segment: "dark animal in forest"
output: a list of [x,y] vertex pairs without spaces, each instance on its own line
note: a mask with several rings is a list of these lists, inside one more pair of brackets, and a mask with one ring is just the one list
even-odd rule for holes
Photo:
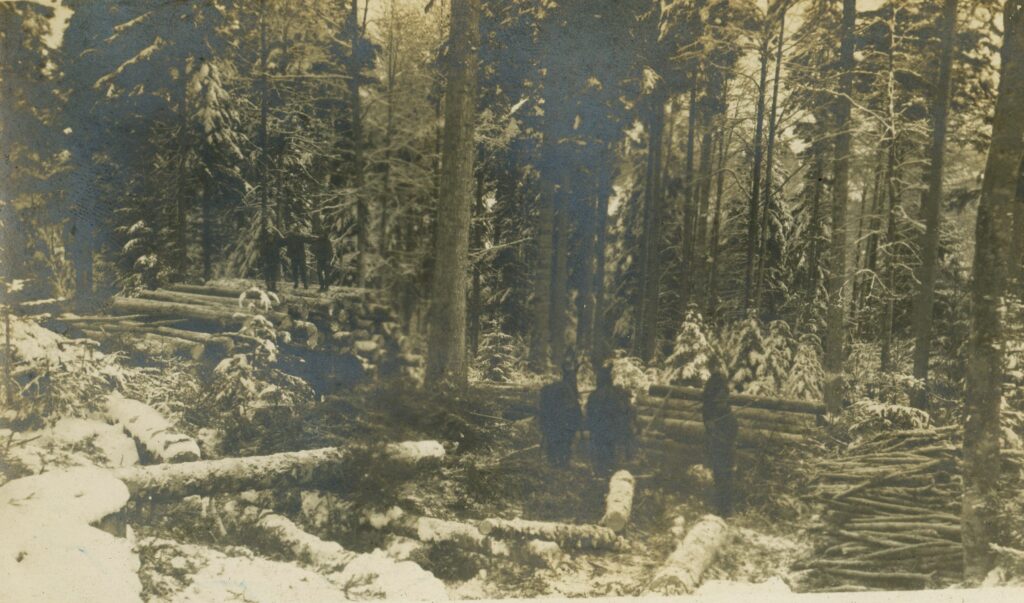
[[730,408],[729,399],[728,379],[724,373],[719,370],[713,371],[706,383],[702,395],[702,416],[705,427],[705,442],[706,454],[712,471],[714,482],[713,507],[720,516],[727,517],[732,514],[736,439],[738,432],[738,423]]
[[616,469],[621,459],[628,460],[632,458],[635,445],[635,411],[631,403],[631,395],[629,391],[613,383],[611,368],[605,365],[598,368],[596,376],[596,389],[589,395],[586,407],[586,428],[589,433],[589,442],[591,461],[594,472],[598,475],[607,477]]
[[288,234],[285,241],[286,253],[289,259],[293,287],[298,288],[300,277],[303,284],[303,288],[308,288],[308,276],[306,264],[306,237],[297,229],[293,229]]
[[282,237],[270,228],[265,226],[261,228],[258,240],[258,250],[264,279],[267,290],[273,292],[277,290],[277,282],[280,276],[280,249],[282,245]]
[[541,446],[549,463],[556,467],[568,467],[571,456],[571,449],[575,435],[582,422],[582,413],[580,407],[576,373],[578,366],[571,358],[563,363],[561,380],[542,386],[540,392],[538,420],[542,436]]

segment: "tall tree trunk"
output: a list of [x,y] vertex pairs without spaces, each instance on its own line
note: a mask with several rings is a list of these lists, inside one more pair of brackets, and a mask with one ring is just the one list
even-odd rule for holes
[[706,253],[706,245],[708,233],[708,214],[710,205],[712,170],[714,147],[712,131],[714,121],[706,118],[703,125],[704,131],[702,135],[699,168],[697,210],[695,214],[695,226],[692,238],[693,242],[692,251],[690,255],[690,272],[689,285],[685,290],[687,294],[684,304],[689,305],[691,296],[690,291],[696,292],[701,290],[705,283]]
[[688,303],[692,283],[693,245],[693,239],[698,191],[694,176],[694,162],[698,107],[696,89],[692,87],[689,94],[686,157],[683,179],[684,190],[682,218],[682,239],[681,243],[682,253],[681,263],[682,269],[682,283],[681,300],[684,307]]
[[[941,45],[939,71],[935,100],[932,109],[932,135],[929,155],[930,163],[927,184],[927,191],[922,203],[922,210],[925,227],[921,242],[921,261],[917,270],[917,279],[921,284],[914,308],[913,325],[915,344],[913,355],[913,375],[924,382],[925,386],[914,393],[911,401],[914,408],[925,409],[928,405],[928,379],[939,238],[943,189],[944,159],[949,107],[951,93],[952,69],[955,43],[958,0],[944,0],[940,33]],[[1015,226],[1024,221],[1015,219]],[[1016,266],[1021,262],[1018,254]]]
[[817,296],[820,279],[820,267],[821,219],[821,200],[823,195],[825,167],[824,162],[824,150],[819,147],[814,151],[814,169],[815,175],[811,203],[810,230],[809,235],[811,239],[810,248],[808,255],[808,266],[809,274],[807,295],[808,301],[812,305]]
[[178,265],[177,269],[179,278],[184,278],[188,269],[188,227],[187,222],[189,195],[189,175],[185,172],[188,168],[187,161],[190,145],[188,112],[189,113],[188,95],[189,81],[188,56],[182,60],[181,68],[181,96],[179,108],[181,133],[180,138],[180,155],[178,188],[176,198],[175,236]]
[[663,218],[661,178],[662,152],[662,136],[664,131],[665,109],[665,100],[662,94],[656,92],[650,99],[651,106],[648,121],[648,179],[645,185],[644,196],[644,259],[642,271],[640,334],[637,344],[637,354],[643,361],[650,361],[655,355],[657,346],[660,309],[661,251],[661,222]]
[[829,411],[835,413],[842,407],[845,324],[844,326],[844,292],[846,281],[846,209],[849,191],[849,168],[852,143],[851,122],[854,58],[854,30],[856,18],[856,0],[843,0],[840,55],[839,59],[840,79],[839,94],[837,98],[836,117],[834,196],[832,207],[832,228],[830,250],[830,268],[826,317],[825,374],[824,398]]
[[598,196],[596,218],[595,265],[593,278],[594,298],[592,349],[592,364],[594,369],[601,365],[609,355],[609,332],[604,314],[605,310],[604,287],[605,274],[608,200],[610,192],[606,190],[601,190]]
[[[554,211],[556,188],[553,176],[542,172],[541,190],[538,200],[538,213],[536,227],[537,254],[533,278],[533,326],[531,336],[530,361],[531,368],[536,372],[546,372],[550,365],[551,357],[550,351],[551,295],[552,262],[554,255]],[[541,155],[552,159],[545,159],[545,165],[556,165],[560,162],[556,155],[557,144],[545,134]]]
[[203,282],[206,282],[212,278],[213,231],[213,224],[212,197],[210,190],[212,187],[212,182],[208,181],[202,185],[200,193],[201,202],[202,220],[201,242],[202,254]]
[[595,246],[594,242],[597,216],[594,203],[591,199],[581,200],[579,226],[581,231],[577,266],[579,287],[577,292],[576,305],[577,320],[576,331],[576,348],[580,358],[584,356],[592,357],[593,348],[594,300],[594,264]]
[[[782,258],[768,258],[767,239],[769,235],[769,223],[773,200],[773,177],[775,141],[777,134],[777,111],[785,28],[785,20],[787,7],[784,3],[780,9],[778,38],[776,55],[771,105],[769,116],[769,127],[766,151],[763,220],[760,239],[761,243],[761,252],[758,259],[758,269],[755,296],[755,307],[762,308],[765,273],[778,266],[774,260]],[[775,308],[774,302],[770,296],[767,316],[774,318]]]
[[[717,295],[718,267],[720,251],[720,238],[722,203],[727,152],[731,136],[726,137],[724,124],[719,133],[715,200],[710,237],[710,247],[708,275],[708,283],[706,305],[706,314],[709,319],[717,313]],[[725,116],[724,110],[721,116]]]
[[760,75],[756,108],[755,131],[753,146],[752,190],[749,204],[743,306],[744,313],[751,308],[754,282],[755,257],[759,244],[759,230],[760,195],[762,162],[762,141],[763,137],[767,70],[769,58],[768,44],[770,35],[764,31],[762,44],[760,50]]
[[390,203],[395,199],[391,174],[392,148],[394,136],[394,103],[395,81],[397,74],[397,47],[400,43],[400,39],[396,32],[394,0],[391,0],[389,7],[387,40],[388,48],[388,54],[386,64],[386,72],[387,82],[386,93],[387,111],[385,133],[384,186],[384,196],[381,203],[381,213],[379,225],[379,250],[382,257],[386,257],[390,248],[388,236]]
[[1004,19],[1005,29],[998,94],[992,126],[992,137],[985,169],[977,217],[973,274],[973,315],[967,371],[964,441],[964,494],[962,500],[962,535],[965,559],[965,581],[974,584],[979,583],[993,567],[993,555],[989,547],[998,532],[997,516],[999,507],[997,485],[1000,474],[1000,410],[1003,380],[1003,327],[1000,315],[1006,291],[1009,252],[1012,236],[1012,205],[1015,197],[1021,148],[1020,142],[1024,133],[1024,24],[1020,21],[1024,13],[1024,0],[1008,0],[1005,6]]
[[[480,265],[481,259],[477,258],[472,263],[472,274],[469,305],[468,339],[470,359],[475,358],[478,352],[481,328],[482,308],[481,276]],[[483,225],[485,209],[484,197],[485,172],[482,165],[477,171],[471,231],[471,238],[470,249],[477,254],[483,250]]]
[[564,359],[566,347],[566,330],[568,318],[568,276],[569,222],[568,211],[570,181],[563,169],[557,196],[554,214],[555,221],[552,269],[549,279],[551,290],[551,323],[550,330],[551,342],[550,346],[552,360],[560,364]]
[[888,199],[889,199],[887,221],[886,244],[887,257],[886,274],[886,305],[883,323],[880,365],[882,371],[892,370],[892,347],[895,305],[896,219],[896,213],[900,200],[897,184],[898,180],[896,154],[898,128],[895,104],[895,79],[894,56],[897,41],[898,12],[892,7],[889,18],[888,81],[887,86],[888,115],[889,119],[888,130],[888,152],[886,178]]
[[[367,286],[369,258],[369,213],[364,188],[365,179],[364,168],[361,100],[360,95],[360,73],[350,73],[348,80],[352,143],[353,151],[354,188],[356,197],[357,263],[357,280],[360,287]],[[358,14],[358,0],[351,0],[350,28],[351,64],[354,70],[359,71],[358,49],[361,45],[362,31],[359,25]]]
[[260,99],[259,146],[260,147],[259,164],[261,227],[265,229],[269,228],[268,212],[269,208],[268,173],[268,129],[269,95],[267,74],[269,49],[267,42],[266,0],[260,0],[259,8],[260,14],[259,22],[260,38],[260,73],[259,77]]
[[466,279],[469,265],[468,250],[471,206],[473,199],[474,134],[477,90],[480,0],[452,0],[445,110],[443,160],[435,248],[435,265],[432,286],[428,351],[425,379],[428,385],[464,388],[467,383],[466,340]]

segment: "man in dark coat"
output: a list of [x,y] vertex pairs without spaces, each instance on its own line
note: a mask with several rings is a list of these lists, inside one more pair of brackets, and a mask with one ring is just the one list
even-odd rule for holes
[[618,465],[619,451],[627,461],[632,455],[634,440],[634,410],[632,406],[630,393],[625,389],[614,384],[610,366],[604,365],[598,368],[596,376],[596,389],[589,395],[586,407],[586,426],[588,430],[592,466],[595,473],[603,477],[609,476]]
[[299,231],[298,227],[293,227],[289,232],[285,240],[286,254],[289,259],[292,279],[294,288],[298,288],[300,277],[303,284],[303,288],[308,288],[308,276],[306,264],[306,237]]
[[330,283],[330,277],[331,265],[333,258],[333,248],[327,230],[322,225],[318,217],[314,217],[313,236],[311,243],[311,250],[314,256],[316,264],[317,279],[320,291],[326,291]]
[[281,237],[270,227],[264,224],[261,228],[258,240],[258,250],[267,291],[276,292],[277,288],[277,284],[280,274],[280,257]]
[[571,449],[574,437],[582,422],[582,413],[580,408],[576,374],[577,367],[572,360],[567,360],[562,366],[562,378],[558,381],[541,387],[538,414],[539,427],[542,433],[542,447],[550,464],[556,467],[568,467],[571,456]]
[[738,430],[738,423],[731,411],[728,398],[729,394],[728,379],[722,371],[716,370],[711,374],[704,387],[702,398],[702,416],[705,427],[705,448],[714,479],[713,507],[722,518],[731,515],[733,499],[733,478],[735,462],[735,447]]

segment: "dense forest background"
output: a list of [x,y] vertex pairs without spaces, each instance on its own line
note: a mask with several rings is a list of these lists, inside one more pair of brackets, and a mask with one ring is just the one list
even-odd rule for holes
[[[733,390],[826,401],[833,411],[863,400],[897,406],[907,415],[946,424],[967,420],[968,470],[998,459],[1000,425],[1019,430],[1024,339],[1018,299],[1024,243],[1024,179],[1019,178],[1024,120],[1024,36],[1018,0],[777,0],[486,0],[215,0],[203,1],[0,2],[0,129],[4,278],[28,298],[69,298],[95,308],[111,295],[181,281],[259,275],[259,231],[326,226],[334,247],[336,284],[377,290],[397,310],[406,334],[427,352],[427,382],[520,381],[558,366],[569,350],[596,363],[619,354],[665,370],[672,381],[699,381],[715,360],[730,366]],[[976,478],[982,493],[998,470]]]

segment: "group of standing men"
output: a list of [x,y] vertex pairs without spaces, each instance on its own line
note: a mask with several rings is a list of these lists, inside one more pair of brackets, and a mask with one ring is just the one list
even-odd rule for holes
[[[562,468],[568,468],[575,434],[582,427],[588,431],[591,465],[596,475],[607,477],[622,464],[631,460],[636,448],[636,414],[631,402],[631,392],[614,383],[610,365],[599,366],[596,376],[596,389],[588,396],[584,412],[580,409],[577,381],[578,364],[568,359],[563,365],[561,379],[541,387],[538,414],[538,421],[542,436],[541,446],[550,465]],[[735,444],[738,433],[738,425],[729,405],[728,379],[723,370],[714,370],[706,382],[702,397],[702,417],[705,428],[705,450],[714,480],[713,506],[718,514],[724,517],[731,515],[733,500],[733,476],[735,464]]]
[[258,246],[263,276],[268,291],[276,291],[281,269],[280,249],[284,248],[294,288],[298,288],[300,279],[304,288],[308,288],[309,282],[306,260],[306,245],[309,244],[315,259],[317,279],[320,291],[326,291],[330,284],[333,258],[333,247],[327,231],[319,220],[314,219],[312,236],[305,234],[296,224],[283,236],[271,226],[264,225],[261,229]]

